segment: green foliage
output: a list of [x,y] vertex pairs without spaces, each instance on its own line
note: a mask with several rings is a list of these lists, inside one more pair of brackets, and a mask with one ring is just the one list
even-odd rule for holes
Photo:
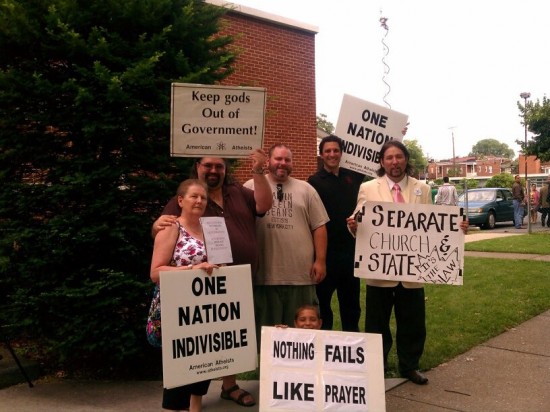
[[514,182],[514,177],[512,174],[506,173],[502,173],[493,176],[485,182],[485,187],[492,188],[502,187],[503,188],[511,188]]
[[450,177],[455,177],[460,176],[461,172],[459,167],[454,167],[456,168],[452,168],[448,169],[447,174]]
[[429,369],[441,364],[541,313],[548,310],[550,298],[550,277],[545,270],[547,263],[524,260],[501,260],[489,258],[476,258],[466,257],[464,267],[464,286],[425,285],[427,338],[423,356],[421,360],[421,368]]
[[417,177],[425,172],[428,162],[427,158],[425,157],[421,146],[416,139],[408,140],[409,139],[402,141],[409,151],[410,157],[410,164],[414,167],[415,173]]
[[78,2],[69,0],[5,0],[0,5],[0,183],[0,297],[0,324],[10,325],[13,333],[39,340],[69,368],[105,365],[116,366],[141,352],[145,344],[144,325],[152,286],[148,277],[152,245],[149,226],[190,168],[188,159],[169,158],[170,82],[215,83],[229,74],[235,55],[227,48],[232,38],[218,35],[219,19],[225,10],[197,0],[139,0]]
[[[518,107],[520,110],[522,119],[526,119],[528,130],[534,134],[532,140],[529,140],[527,146],[527,154],[536,156],[542,161],[550,161],[550,100],[545,96],[542,101],[529,102],[525,108],[518,101]],[[518,140],[517,143],[521,145],[523,152],[525,149],[525,140]]]
[[490,156],[503,157],[511,160],[514,156],[514,152],[506,143],[502,143],[495,139],[482,139],[473,146],[469,156],[476,156],[476,158],[481,158]]
[[457,185],[456,183],[457,190],[463,190],[464,188],[464,184],[466,183],[467,190],[468,189],[472,189],[477,188],[479,183],[478,180],[474,179],[461,179],[459,183]]
[[316,118],[317,128],[318,128],[324,131],[329,134],[333,134],[335,128],[332,122],[331,122],[327,119],[327,115],[323,114],[319,114]]

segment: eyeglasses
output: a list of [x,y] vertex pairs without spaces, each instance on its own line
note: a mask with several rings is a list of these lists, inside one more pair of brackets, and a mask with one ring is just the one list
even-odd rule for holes
[[199,163],[200,166],[207,170],[211,170],[213,168],[217,171],[222,171],[225,169],[225,165],[224,164],[214,163]]
[[276,195],[279,202],[281,202],[283,199],[284,195],[283,191],[282,184],[281,185],[280,183],[276,185]]

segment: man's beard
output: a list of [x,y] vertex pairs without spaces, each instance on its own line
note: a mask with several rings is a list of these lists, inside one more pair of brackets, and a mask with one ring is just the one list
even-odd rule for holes
[[[281,179],[285,179],[289,177],[291,174],[292,170],[291,168],[279,167],[280,168],[271,166],[267,168],[272,174],[274,176]],[[278,171],[283,171],[283,173],[279,175]]]
[[218,174],[208,173],[210,174],[205,175],[205,181],[208,187],[213,189],[219,187],[221,182],[221,176]]

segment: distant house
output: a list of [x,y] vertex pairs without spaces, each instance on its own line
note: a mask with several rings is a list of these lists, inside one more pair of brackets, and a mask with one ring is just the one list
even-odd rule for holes
[[[465,178],[470,179],[478,180],[481,187],[485,181],[494,176],[503,173],[519,173],[523,178],[525,170],[525,157],[521,153],[518,160],[518,170],[513,170],[511,160],[506,158],[493,156],[483,157],[478,158],[474,156],[458,157],[451,159],[438,161],[430,160],[428,166],[428,171],[427,180],[437,180],[449,175],[450,181],[457,181]],[[550,162],[546,163],[541,163],[539,159],[534,156],[527,156],[527,174],[529,181],[536,184],[540,187],[542,183],[550,174]]]

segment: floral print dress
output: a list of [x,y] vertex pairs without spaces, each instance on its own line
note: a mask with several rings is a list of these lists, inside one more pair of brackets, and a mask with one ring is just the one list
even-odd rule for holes
[[[172,259],[170,263],[171,266],[187,266],[191,264],[195,265],[203,262],[207,262],[206,250],[204,242],[194,237],[177,221],[179,233],[175,246]],[[161,347],[161,315],[160,292],[160,285],[156,283],[147,321],[146,331],[148,340],[151,345],[157,347]]]

